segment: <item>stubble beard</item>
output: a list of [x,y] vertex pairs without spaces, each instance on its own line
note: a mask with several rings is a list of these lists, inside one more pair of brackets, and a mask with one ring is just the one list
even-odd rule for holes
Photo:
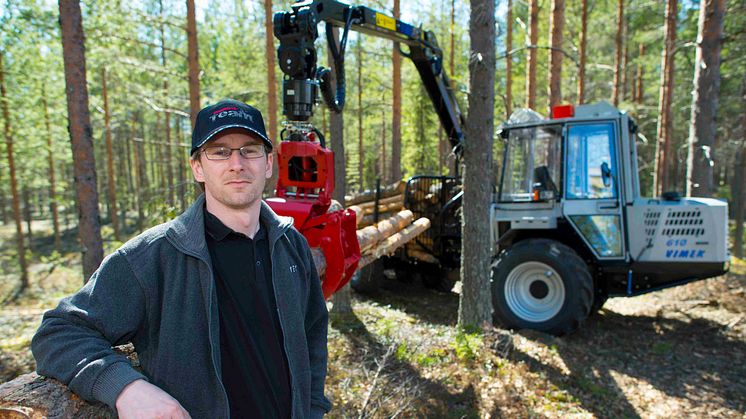
[[233,210],[244,210],[253,207],[257,202],[261,200],[264,186],[264,182],[257,178],[252,178],[248,187],[249,191],[241,192],[232,192],[229,185],[222,185],[227,189],[218,189],[216,193],[211,193],[212,197],[218,202],[224,206]]

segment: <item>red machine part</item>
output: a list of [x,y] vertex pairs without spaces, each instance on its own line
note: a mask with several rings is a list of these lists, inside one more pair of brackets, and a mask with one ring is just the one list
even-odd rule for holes
[[554,119],[566,118],[570,118],[574,116],[574,106],[570,104],[563,104],[557,105],[551,108],[551,118]]
[[306,238],[310,246],[321,248],[326,261],[326,266],[322,289],[326,299],[347,284],[355,271],[360,258],[360,251],[356,233],[356,214],[350,210],[327,212],[331,203],[331,196],[334,189],[334,175],[333,152],[323,147],[315,138],[315,133],[306,134],[307,141],[282,141],[278,154],[279,176],[276,189],[276,197],[267,199],[267,202],[278,215],[293,216],[295,226]]

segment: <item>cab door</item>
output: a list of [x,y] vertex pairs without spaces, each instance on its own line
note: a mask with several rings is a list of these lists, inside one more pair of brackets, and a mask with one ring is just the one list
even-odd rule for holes
[[564,197],[562,207],[563,214],[597,257],[602,260],[614,260],[626,258],[623,218],[622,191],[620,180],[618,130],[617,122],[613,120],[607,121],[567,124],[564,129],[565,148],[564,181]]

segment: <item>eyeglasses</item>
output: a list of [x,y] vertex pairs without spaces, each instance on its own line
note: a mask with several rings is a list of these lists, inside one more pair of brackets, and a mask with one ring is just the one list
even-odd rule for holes
[[245,159],[254,159],[262,157],[265,155],[264,150],[264,146],[260,144],[251,144],[238,148],[233,148],[218,146],[204,148],[201,153],[205,155],[208,160],[229,160],[234,150],[239,150],[239,155]]

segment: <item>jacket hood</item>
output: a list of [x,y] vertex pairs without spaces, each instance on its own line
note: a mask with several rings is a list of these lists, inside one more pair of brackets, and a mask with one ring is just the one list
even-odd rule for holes
[[[171,222],[166,234],[185,250],[190,253],[209,257],[205,238],[204,219],[204,211],[205,197],[202,193],[190,207]],[[279,216],[263,201],[261,201],[260,217],[260,221],[267,230],[270,244],[274,244],[293,224],[293,219],[290,217]]]

